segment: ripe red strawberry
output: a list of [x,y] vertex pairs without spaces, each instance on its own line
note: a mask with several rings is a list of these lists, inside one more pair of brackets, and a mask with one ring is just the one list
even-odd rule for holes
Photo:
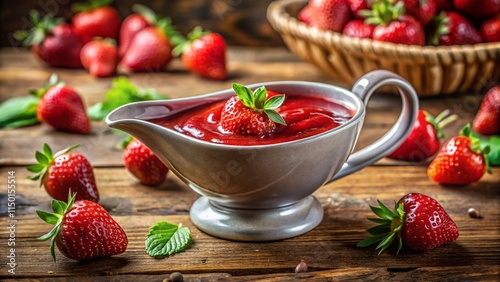
[[491,88],[485,95],[478,111],[473,121],[472,126],[473,130],[478,133],[485,135],[500,135],[500,85]]
[[364,17],[360,11],[372,9],[371,8],[373,0],[347,0],[347,3],[349,7],[351,13],[354,18],[357,19],[364,20]]
[[434,155],[440,149],[440,140],[444,138],[444,133],[442,129],[447,125],[456,119],[456,115],[448,116],[449,111],[444,111],[435,118],[426,111],[420,110],[412,130],[405,140],[394,152],[387,156],[388,158],[416,162],[421,162]]
[[82,67],[80,60],[80,51],[84,43],[73,30],[70,25],[64,23],[62,19],[55,19],[48,15],[40,19],[38,12],[32,11],[30,15],[34,27],[27,31],[17,31],[13,36],[18,40],[22,40],[25,46],[30,46],[35,54],[48,65],[53,67],[72,68],[78,68]]
[[37,107],[37,118],[41,121],[49,125],[58,130],[75,133],[86,134],[90,133],[91,127],[89,119],[86,113],[84,105],[82,100],[78,93],[70,87],[61,82],[58,82],[58,77],[54,73],[49,80],[49,84],[38,90],[31,91],[33,94],[40,98]]
[[306,23],[308,25],[312,24],[311,23],[311,14],[312,10],[310,5],[307,5],[301,9],[297,15],[297,19],[302,22]]
[[481,26],[480,32],[482,36],[486,42],[500,42],[500,13],[499,15],[484,22]]
[[113,0],[91,0],[86,3],[78,3],[72,6],[77,13],[72,17],[72,25],[74,30],[82,39],[85,43],[91,41],[94,37],[109,38],[116,40],[118,35],[118,32],[121,22],[120,16],[115,8],[108,6]]
[[389,42],[399,44],[418,45],[423,46],[425,43],[425,36],[423,27],[421,23],[411,16],[405,15],[404,2],[398,2],[394,5],[388,0],[382,0],[374,3],[371,11],[364,11],[363,15],[367,17],[366,23],[377,25],[373,32],[373,40]]
[[95,39],[87,43],[86,43],[82,49],[80,54],[82,63],[85,69],[87,69],[91,75],[98,77],[108,77],[113,75],[116,73],[117,67],[119,61],[118,52],[115,41],[112,39]]
[[188,36],[189,41],[176,48],[176,53],[182,53],[181,58],[183,64],[188,70],[201,76],[207,78],[219,80],[222,80],[226,78],[226,44],[223,37],[220,34],[212,32],[203,32],[201,27],[196,27]]
[[342,34],[353,37],[364,38],[372,38],[375,26],[370,24],[365,23],[363,20],[350,20],[344,27],[342,31]]
[[108,257],[125,252],[128,244],[128,239],[123,229],[109,214],[103,207],[96,203],[85,200],[79,200],[75,201],[75,195],[68,197],[67,203],[63,201],[52,200],[52,205],[53,213],[37,210],[36,212],[41,219],[50,224],[55,224],[54,228],[48,233],[38,238],[40,240],[47,240],[51,239],[51,254],[54,260],[56,260],[55,251],[55,244],[63,255],[71,259],[78,260],[84,260],[102,257]]
[[471,135],[470,126],[468,125],[461,131],[461,135],[452,138],[445,142],[435,158],[430,164],[427,170],[427,174],[432,181],[442,184],[464,186],[478,181],[486,172],[491,173],[486,154],[489,154],[489,145],[481,149],[479,140]]
[[220,121],[220,127],[223,133],[245,135],[253,135],[262,136],[267,135],[275,131],[276,127],[276,123],[286,125],[285,121],[275,110],[281,106],[285,99],[285,95],[279,95],[273,96],[266,100],[267,96],[266,88],[263,86],[253,91],[245,86],[238,84],[233,84],[233,89],[237,96],[234,96],[227,101],[222,111]]
[[434,45],[443,45],[447,46],[456,45],[475,44],[482,43],[483,40],[480,34],[472,24],[463,16],[453,11],[445,11],[435,18],[437,27],[434,35],[430,38],[431,42],[430,43]]
[[162,184],[165,180],[168,172],[168,168],[165,165],[150,149],[137,139],[131,139],[127,145],[123,153],[123,159],[125,166],[130,173],[135,176],[138,180],[144,184],[153,186]]
[[437,4],[435,0],[399,0],[405,4],[405,9],[407,14],[411,15],[417,19],[424,27],[428,25],[436,14],[438,8]]
[[129,47],[130,43],[137,32],[144,28],[155,24],[157,16],[152,10],[145,6],[138,4],[132,6],[132,10],[134,13],[126,17],[122,23],[119,32],[119,55],[121,59],[126,52]]
[[455,10],[466,16],[480,19],[484,19],[495,16],[500,12],[500,0],[453,0],[453,5]]
[[78,147],[78,145],[72,146],[53,154],[51,148],[45,143],[42,152],[37,151],[35,155],[38,164],[33,165],[28,167],[28,170],[37,174],[29,178],[36,181],[40,179],[40,186],[43,185],[49,195],[56,200],[64,200],[68,197],[69,190],[76,193],[77,200],[87,200],[95,202],[99,202],[99,195],[96,184],[92,166],[83,154],[70,151]]
[[459,231],[456,225],[441,205],[434,199],[426,195],[418,193],[409,193],[403,197],[396,203],[393,211],[388,208],[378,200],[379,207],[370,206],[371,210],[381,218],[370,218],[368,219],[380,224],[367,230],[374,237],[366,238],[358,243],[358,247],[365,247],[380,242],[376,249],[380,249],[379,254],[385,250],[396,240],[398,243],[397,253],[402,248],[403,244],[413,250],[420,251],[425,251],[433,249],[442,245],[451,243],[459,237]]
[[349,21],[350,17],[350,12],[346,0],[312,0],[308,3],[311,6],[310,19],[311,26],[314,26],[324,30],[329,30],[337,32],[341,32],[345,24]]

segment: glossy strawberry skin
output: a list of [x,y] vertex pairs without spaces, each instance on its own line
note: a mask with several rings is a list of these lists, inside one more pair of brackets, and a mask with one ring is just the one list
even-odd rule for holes
[[142,15],[138,14],[132,14],[125,18],[120,28],[119,35],[119,55],[121,59],[128,49],[133,38],[139,31],[151,25]]
[[424,0],[426,1],[418,0],[401,0],[405,5],[406,13],[416,18],[424,27],[428,25],[436,14],[438,8],[437,3],[433,0]]
[[163,70],[172,58],[172,46],[164,32],[159,28],[155,26],[149,26],[139,31],[133,38],[122,60],[122,64],[129,70],[134,71],[158,71]]
[[165,165],[150,149],[137,139],[132,139],[123,152],[123,159],[125,166],[130,173],[135,176],[138,180],[144,184],[154,186],[162,184],[165,180],[169,170]]
[[470,147],[471,143],[471,138],[464,136],[456,136],[444,143],[434,160],[430,164],[427,170],[427,173],[430,179],[435,182],[446,185],[451,185],[464,186],[478,181],[486,172],[486,163],[483,155],[472,151]]
[[414,250],[425,251],[433,249],[439,246],[453,242],[459,237],[459,231],[456,225],[441,205],[434,199],[428,196],[418,193],[411,193],[406,195],[398,201],[398,204],[404,203],[404,212],[405,212],[403,224],[400,235],[405,245]]
[[55,239],[56,245],[61,253],[67,257],[72,259],[79,260],[93,259],[99,257],[108,257],[125,252],[128,244],[128,239],[124,231],[118,223],[109,215],[107,211],[98,204],[90,201],[81,200],[75,202],[69,211],[65,214],[61,224],[61,227]]
[[467,16],[476,18],[483,19],[495,16],[500,12],[500,0],[453,0],[453,5],[456,10],[462,14]]
[[483,135],[500,135],[500,85],[491,88],[485,95],[478,111],[473,121],[472,126],[474,131]]
[[112,44],[102,40],[92,40],[84,45],[82,49],[80,54],[82,63],[84,68],[88,70],[90,74],[96,77],[107,77],[112,76],[116,73],[117,67],[119,60],[118,54],[118,50],[116,46]]
[[95,37],[108,38],[117,39],[118,33],[120,27],[121,21],[119,14],[114,8],[107,6],[103,6],[98,8],[97,8],[75,14],[72,19],[72,26],[76,34],[86,43],[90,41]]
[[49,195],[53,198],[57,200],[63,201],[67,199],[70,189],[72,193],[76,193],[76,200],[87,200],[95,202],[99,202],[99,194],[97,188],[92,166],[86,158],[86,157],[81,154],[73,152],[70,152],[56,157],[51,163],[43,179],[42,179],[44,187]]
[[214,33],[208,33],[193,41],[183,52],[181,58],[182,62],[188,70],[203,77],[218,80],[224,80],[227,74],[226,67],[226,44],[224,39],[220,34]]
[[445,12],[445,17],[447,17],[449,22],[448,25],[449,33],[439,35],[439,45],[444,45],[446,46],[457,45],[476,44],[484,42],[480,34],[476,29],[466,18],[461,15],[453,11]]
[[50,66],[54,67],[69,68],[81,68],[82,66],[80,59],[80,51],[83,46],[83,42],[77,34],[72,29],[70,25],[66,24],[61,24],[54,27],[40,44],[36,44],[31,47],[34,53]]
[[438,137],[436,129],[427,119],[427,113],[420,109],[412,130],[405,141],[392,153],[387,158],[410,161],[421,162],[435,154],[440,148],[440,141]]
[[350,12],[349,7],[346,0],[312,0],[308,3],[311,7],[311,19],[310,17],[311,26],[314,26],[324,30],[329,30],[337,32],[341,32],[345,24],[349,21],[350,17]]
[[358,13],[361,12],[359,11],[371,9],[371,5],[369,4],[370,0],[348,0],[346,1],[349,7],[351,14],[355,19],[364,20],[364,17]]
[[37,118],[41,121],[46,123],[58,130],[76,133],[85,134],[90,133],[91,128],[89,120],[82,100],[78,93],[71,88],[62,84],[58,84],[49,88],[40,100],[37,106]]
[[420,22],[411,16],[403,15],[398,18],[398,20],[394,20],[387,24],[381,24],[375,27],[373,34],[373,39],[379,41],[391,42],[394,43],[399,44],[418,45],[423,46],[425,43],[425,39],[424,30]]
[[226,102],[221,115],[220,126],[224,133],[229,133],[243,135],[253,135],[262,136],[274,132],[276,128],[276,124],[267,117],[265,113],[255,111],[243,105],[243,104],[237,96],[233,96]]
[[362,20],[350,20],[344,27],[342,31],[342,34],[353,37],[362,38],[372,38],[374,29],[376,27],[373,25],[367,24]]
[[500,42],[500,15],[498,16],[490,19],[484,22],[481,26],[480,32],[482,36],[486,42]]

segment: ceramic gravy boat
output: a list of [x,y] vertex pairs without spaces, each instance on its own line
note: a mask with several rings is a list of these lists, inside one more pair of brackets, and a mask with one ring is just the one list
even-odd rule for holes
[[[405,80],[393,73],[378,69],[365,75],[356,82],[351,91],[336,86],[312,82],[290,81],[261,83],[247,86],[254,89],[263,85],[268,89],[281,93],[322,96],[339,101],[354,113],[352,118],[341,126],[314,136],[288,142],[266,145],[240,146],[217,144],[197,139],[148,121],[154,119],[165,117],[202,105],[221,100],[226,100],[235,95],[232,89],[190,98],[131,103],[115,110],[107,116],[106,122],[110,127],[125,131],[143,142],[182,180],[190,187],[203,196],[196,200],[190,211],[191,220],[201,230],[214,236],[232,240],[247,241],[265,241],[285,239],[305,233],[318,225],[323,217],[323,210],[320,204],[311,194],[323,185],[350,174],[384,157],[401,144],[411,130],[418,112],[418,98],[412,86]],[[365,105],[374,91],[382,85],[394,85],[398,88],[402,98],[402,111],[397,121],[387,133],[374,143],[352,154],[365,117]]]

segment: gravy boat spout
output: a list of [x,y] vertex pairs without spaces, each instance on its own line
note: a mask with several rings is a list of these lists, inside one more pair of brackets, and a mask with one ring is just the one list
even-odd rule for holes
[[[312,196],[313,192],[325,184],[356,171],[378,160],[391,152],[404,140],[411,129],[418,111],[418,98],[412,87],[403,79],[392,73],[384,71],[375,71],[362,77],[351,91],[332,85],[311,82],[291,81],[261,83],[247,86],[252,89],[264,86],[269,90],[288,95],[314,96],[340,103],[352,112],[352,118],[340,126],[322,133],[293,141],[260,145],[231,145],[214,143],[198,139],[151,121],[175,115],[193,108],[228,99],[235,95],[232,89],[190,98],[131,103],[116,109],[107,116],[106,122],[109,126],[126,132],[143,142],[168,166],[171,171],[190,187],[202,195],[193,205],[190,212],[193,223],[202,231],[221,238],[244,241],[261,241],[278,240],[303,234],[318,225],[323,217],[323,210],[317,199]],[[363,124],[366,103],[374,90],[387,83],[399,87],[403,101],[402,114],[391,130],[378,141],[353,154],[352,153]]]

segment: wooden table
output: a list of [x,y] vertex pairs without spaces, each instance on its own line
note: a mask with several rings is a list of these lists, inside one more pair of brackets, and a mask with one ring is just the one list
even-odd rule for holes
[[[462,188],[439,186],[427,178],[425,164],[412,164],[383,160],[358,172],[318,189],[314,194],[324,207],[325,215],[321,224],[313,230],[299,237],[276,242],[256,243],[234,242],[212,237],[200,231],[191,223],[188,213],[191,205],[198,196],[171,173],[165,184],[158,187],[148,187],[140,184],[124,169],[120,152],[115,145],[122,137],[111,132],[103,122],[93,122],[93,133],[88,136],[56,132],[45,125],[39,125],[11,130],[0,130],[0,212],[1,278],[34,278],[38,281],[66,281],[76,277],[78,281],[161,281],[174,271],[182,272],[186,281],[242,280],[284,281],[306,279],[323,281],[352,279],[359,280],[500,280],[500,167],[494,167],[492,175],[486,175],[477,183]],[[80,262],[68,259],[57,252],[58,262],[51,261],[49,243],[35,239],[50,229],[49,225],[42,222],[35,214],[36,209],[50,210],[50,198],[38,184],[25,178],[30,174],[25,167],[34,162],[34,152],[41,149],[43,143],[48,143],[56,150],[79,143],[79,152],[85,154],[94,166],[102,204],[123,227],[130,240],[126,253],[111,258]],[[378,256],[374,248],[357,248],[355,243],[368,235],[365,230],[373,225],[366,219],[370,214],[369,205],[376,205],[376,198],[389,205],[409,192],[420,192],[434,197],[443,205],[460,229],[460,237],[456,242],[424,253],[403,251],[398,255],[388,252]],[[186,72],[179,61],[172,62],[167,72],[134,74],[128,75],[132,81],[142,87],[152,87],[172,97],[185,97],[229,88],[232,81],[245,84],[275,80],[303,80],[336,83],[283,48],[263,49],[231,48],[229,52],[229,80],[220,82],[201,79]],[[0,102],[10,97],[27,95],[27,90],[41,86],[52,72],[57,72],[64,81],[80,93],[88,106],[102,100],[113,78],[95,79],[82,70],[49,69],[36,62],[30,53],[24,50],[4,49],[0,51]],[[160,220],[183,224],[191,229],[193,241],[192,247],[184,252],[162,259],[152,259],[145,253],[144,242],[149,227]],[[380,94],[368,105],[368,115],[357,148],[365,146],[383,134],[397,118],[400,102],[396,96]],[[422,99],[420,107],[436,114],[447,108],[459,116],[459,120],[445,129],[450,138],[472,119],[484,93]],[[15,233],[9,231],[7,180],[9,172],[15,172]],[[9,273],[7,241],[10,236],[15,236],[15,274]],[[294,274],[294,268],[303,258],[309,267],[308,273]],[[480,220],[469,217],[467,210],[472,207],[478,209],[484,217]]]

